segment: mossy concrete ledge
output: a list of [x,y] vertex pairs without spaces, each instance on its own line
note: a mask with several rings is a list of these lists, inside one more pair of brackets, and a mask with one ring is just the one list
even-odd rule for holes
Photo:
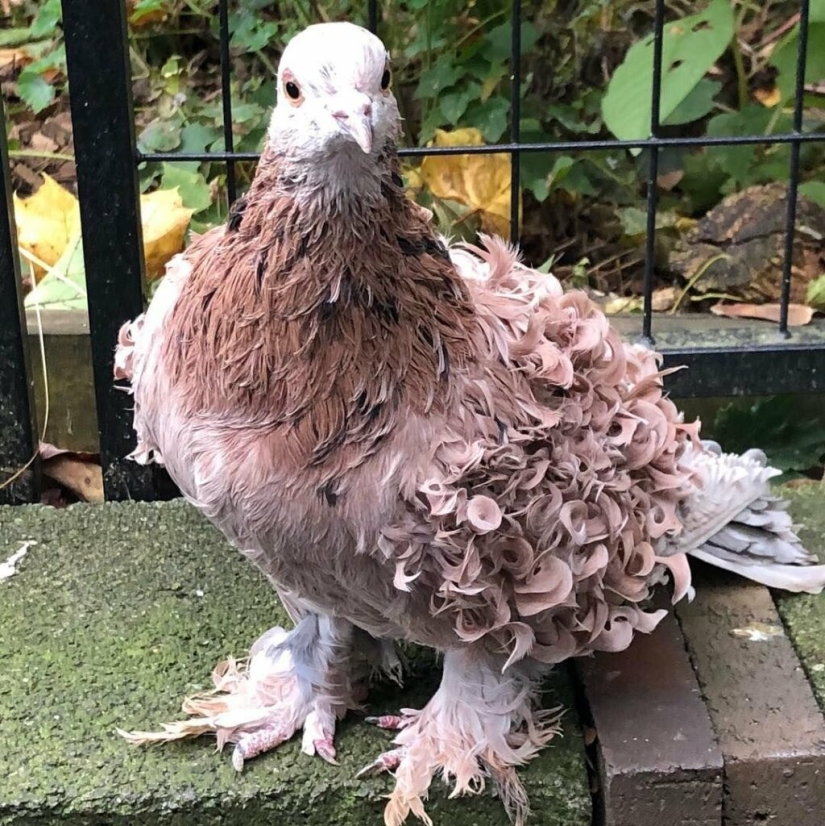
[[[232,770],[228,754],[217,754],[207,739],[151,748],[131,747],[114,732],[115,727],[146,729],[180,717],[181,697],[206,685],[213,665],[228,654],[241,655],[260,631],[286,620],[271,588],[194,510],[181,502],[157,504],[80,505],[62,511],[35,506],[0,509],[0,563],[29,541],[34,541],[12,577],[0,581],[0,825],[140,826],[146,824],[249,826],[299,823],[327,826],[379,826],[391,777],[355,780],[355,773],[387,746],[389,736],[354,716],[341,726],[338,742],[340,767],[301,755],[297,741],[249,763],[241,775]],[[564,732],[522,774],[532,801],[534,826],[589,826],[591,814],[584,749],[566,676],[561,672],[548,687],[548,704],[565,704]],[[444,787],[436,781],[428,808],[436,824],[506,826],[504,808],[487,794],[448,802]],[[369,710],[380,713],[423,703],[439,679],[431,657],[414,658],[406,691],[377,685]]]

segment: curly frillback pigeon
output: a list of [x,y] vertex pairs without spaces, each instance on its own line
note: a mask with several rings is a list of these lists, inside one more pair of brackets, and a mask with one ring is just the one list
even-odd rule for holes
[[672,577],[675,601],[690,591],[689,553],[769,585],[818,592],[825,584],[825,572],[800,545],[782,504],[768,492],[772,471],[759,451],[733,457],[698,439],[698,424],[687,425],[664,394],[656,354],[622,342],[600,310],[581,291],[564,294],[557,280],[520,265],[516,252],[497,239],[484,238],[484,247],[450,246],[434,232],[429,214],[405,197],[395,147],[398,119],[386,50],[377,38],[357,26],[336,23],[310,27],[288,44],[280,64],[278,101],[256,178],[226,224],[199,237],[171,265],[146,314],[123,328],[116,356],[116,375],[132,380],[139,461],[161,460],[186,497],[270,578],[296,623],[294,630],[272,629],[254,644],[248,665],[227,661],[214,673],[215,693],[186,700],[191,720],[129,736],[138,743],[214,732],[220,744],[233,742],[235,766],[303,731],[304,750],[334,761],[335,721],[357,704],[354,651],[398,675],[392,640],[410,641],[443,651],[443,683],[426,707],[378,722],[399,728],[395,748],[372,766],[396,769],[396,785],[384,817],[394,826],[412,812],[429,823],[422,802],[434,774],[441,770],[461,794],[492,778],[517,823],[522,823],[528,805],[515,771],[555,733],[556,721],[532,708],[537,682],[550,665],[595,650],[621,650],[637,632],[652,632],[663,612],[644,609],[653,586]]

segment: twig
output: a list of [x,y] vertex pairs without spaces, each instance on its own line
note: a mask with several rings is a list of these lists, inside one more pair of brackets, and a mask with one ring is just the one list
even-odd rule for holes
[[748,79],[744,64],[743,54],[739,38],[739,33],[743,27],[745,16],[747,9],[743,7],[738,18],[735,23],[733,36],[731,41],[731,45],[734,61],[737,79],[738,101],[740,110],[746,108],[748,101]]
[[9,149],[8,153],[10,157],[22,157],[37,158],[50,160],[75,161],[74,155],[60,153],[56,153],[32,150],[13,150]]
[[730,260],[730,256],[724,253],[720,253],[712,257],[705,262],[689,280],[677,299],[670,311],[670,315],[674,315],[677,311],[685,297],[699,279],[704,275],[711,265],[721,260]]
[[[40,442],[45,442],[50,412],[50,395],[43,329],[40,302],[35,298],[35,310],[37,319],[39,347],[43,376],[44,396],[45,400],[44,409],[44,420],[40,438]],[[30,459],[14,473],[0,484],[0,489],[7,488],[23,475],[32,465],[36,460],[40,452],[39,443]],[[30,261],[30,274],[33,284],[36,284],[34,271]]]

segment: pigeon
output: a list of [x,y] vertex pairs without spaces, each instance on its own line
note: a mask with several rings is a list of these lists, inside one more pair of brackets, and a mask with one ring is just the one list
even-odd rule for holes
[[364,771],[391,771],[395,784],[383,814],[387,826],[398,826],[411,814],[430,824],[424,805],[433,777],[441,775],[459,796],[493,785],[516,826],[526,820],[530,805],[517,773],[559,730],[558,714],[537,707],[538,686],[551,667],[570,658],[625,649],[636,633],[651,633],[666,612],[648,607],[654,589],[669,586],[674,602],[691,595],[690,556],[773,587],[818,593],[825,585],[825,568],[800,543],[784,503],[770,492],[770,479],[778,474],[759,449],[732,456],[699,436],[699,422],[687,423],[664,391],[660,356],[647,347],[624,342],[589,296],[525,265],[513,245],[485,235],[475,244],[452,243],[435,230],[431,213],[406,196],[396,146],[400,124],[388,52],[378,37],[350,23],[312,25],[288,42],[279,65],[277,98],[255,178],[224,224],[196,237],[171,263],[145,314],[122,326],[115,354],[115,377],[128,380],[134,401],[135,461],[163,464],[183,494],[270,580],[294,623],[293,629],[271,628],[252,644],[248,659],[222,661],[212,675],[215,689],[185,700],[186,720],[165,724],[160,732],[120,732],[136,744],[209,734],[232,747],[235,768],[301,733],[303,752],[335,762],[335,725],[348,711],[362,709],[370,674],[377,669],[399,680],[404,666],[395,644],[415,643],[438,651],[443,665],[442,684],[425,706],[372,720],[396,733],[392,746]]

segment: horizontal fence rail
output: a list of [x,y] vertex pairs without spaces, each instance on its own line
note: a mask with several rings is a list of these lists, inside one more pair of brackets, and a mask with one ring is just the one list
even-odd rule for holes
[[[825,140],[825,134],[803,132],[805,66],[808,48],[809,0],[800,0],[799,32],[791,130],[777,135],[740,135],[725,137],[665,136],[660,121],[665,23],[665,0],[655,2],[653,28],[653,75],[649,137],[634,140],[594,139],[541,143],[521,141],[522,46],[521,41],[522,3],[510,0],[510,124],[502,143],[481,146],[405,147],[399,151],[403,157],[506,154],[510,157],[510,239],[519,241],[519,197],[522,159],[526,154],[546,153],[549,161],[557,153],[647,150],[645,263],[642,278],[643,311],[638,317],[620,319],[622,332],[631,339],[660,347],[666,367],[687,366],[666,378],[668,389],[679,397],[825,391],[825,338],[788,329],[801,148]],[[112,385],[113,348],[120,325],[143,310],[143,264],[137,176],[139,163],[165,161],[211,161],[225,164],[227,197],[231,205],[238,195],[237,163],[256,161],[260,153],[234,151],[231,73],[229,0],[218,1],[223,128],[223,152],[140,152],[136,146],[128,45],[126,4],[109,0],[63,0],[63,21],[67,55],[88,292],[90,329],[105,490],[108,499],[147,499],[158,495],[158,474],[124,459],[135,445],[131,424],[132,397]],[[652,309],[660,155],[668,148],[789,145],[790,150],[779,324],[752,334],[745,332],[723,345],[687,324],[679,336],[664,329]],[[0,224],[0,294],[14,296],[14,302],[1,301],[0,355],[17,363],[26,356],[18,293],[19,275],[3,264],[13,254],[12,225]],[[0,439],[0,465],[24,463],[33,450],[28,380],[17,378],[0,389],[14,404],[0,407],[0,427],[11,421],[30,435],[20,440],[13,455]],[[367,0],[366,17],[371,31],[380,29],[378,0]]]

